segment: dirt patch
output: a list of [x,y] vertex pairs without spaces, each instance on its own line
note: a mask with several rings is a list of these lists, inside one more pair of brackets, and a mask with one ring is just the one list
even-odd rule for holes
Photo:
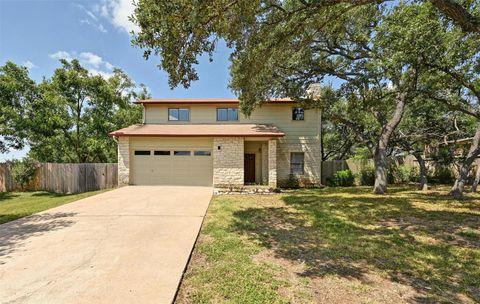
[[353,278],[348,278],[332,275],[314,279],[311,285],[314,290],[315,296],[316,303],[335,303],[339,304],[362,303],[413,303],[418,294],[412,287],[398,283],[392,282],[377,275],[372,273],[367,273],[361,279]]
[[284,286],[279,289],[278,292],[289,303],[293,304],[308,303],[312,303],[314,299],[313,291],[310,286],[310,279],[300,276],[306,269],[306,265],[302,262],[298,261],[296,263],[286,259],[278,257],[275,257],[273,250],[264,250],[252,258],[256,263],[264,263],[270,265],[274,270],[276,278],[285,282]]

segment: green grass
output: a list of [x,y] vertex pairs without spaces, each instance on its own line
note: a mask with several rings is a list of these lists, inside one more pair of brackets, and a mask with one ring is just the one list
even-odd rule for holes
[[104,192],[106,190],[102,190],[98,191],[95,191],[77,194],[58,194],[46,192],[4,192],[0,193],[0,224],[1,224],[27,216],[41,211],[59,206],[68,203],[84,198]]
[[400,303],[480,303],[480,196],[469,194],[465,200],[457,201],[446,196],[446,189],[437,189],[424,193],[405,187],[392,188],[386,196],[374,196],[367,187],[298,190],[279,195],[216,196],[211,204],[178,298],[178,303],[309,303],[313,302]]

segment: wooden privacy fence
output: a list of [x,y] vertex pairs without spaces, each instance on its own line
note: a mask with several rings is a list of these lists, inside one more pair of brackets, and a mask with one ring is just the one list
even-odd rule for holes
[[[117,187],[117,164],[113,163],[41,163],[32,181],[27,185],[26,190],[35,191],[47,191],[59,193],[78,193],[96,190],[112,188]],[[8,164],[0,164],[0,192],[18,190],[19,186],[14,184]]]

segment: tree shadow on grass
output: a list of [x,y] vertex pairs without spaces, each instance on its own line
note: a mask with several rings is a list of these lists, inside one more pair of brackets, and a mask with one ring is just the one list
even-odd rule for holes
[[72,194],[66,194],[50,192],[36,192],[31,195],[34,197],[49,197],[47,198],[61,197],[70,195]]
[[10,192],[0,192],[0,204],[2,201],[6,201],[6,200],[15,198],[19,196],[19,194],[17,194]]
[[[71,218],[77,213],[66,213],[59,212],[55,213],[45,213],[32,215],[0,225],[0,265],[6,263],[6,259],[8,259],[10,255],[16,251],[21,249],[29,238],[38,236],[48,232],[68,227],[74,224],[74,222]],[[4,215],[0,215],[1,218]]]
[[413,197],[399,195],[402,191],[384,196],[367,196],[357,191],[357,196],[346,196],[344,191],[337,195],[330,191],[309,190],[282,196],[286,206],[265,208],[248,208],[234,213],[235,220],[233,229],[259,242],[262,246],[272,249],[276,256],[294,261],[304,261],[307,270],[301,275],[313,278],[319,278],[332,274],[347,278],[366,280],[367,272],[372,271],[386,275],[390,280],[410,286],[420,294],[413,301],[425,303],[452,302],[463,302],[460,293],[467,296],[474,301],[480,301],[480,239],[463,237],[457,233],[462,229],[478,229],[480,217],[472,212],[453,212],[442,210],[428,210],[417,207],[412,202]]

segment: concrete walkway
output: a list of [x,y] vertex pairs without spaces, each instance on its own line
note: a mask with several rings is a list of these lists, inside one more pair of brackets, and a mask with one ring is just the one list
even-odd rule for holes
[[172,302],[212,195],[212,188],[204,187],[130,186],[107,192],[8,223],[0,225],[0,303],[168,303]]

